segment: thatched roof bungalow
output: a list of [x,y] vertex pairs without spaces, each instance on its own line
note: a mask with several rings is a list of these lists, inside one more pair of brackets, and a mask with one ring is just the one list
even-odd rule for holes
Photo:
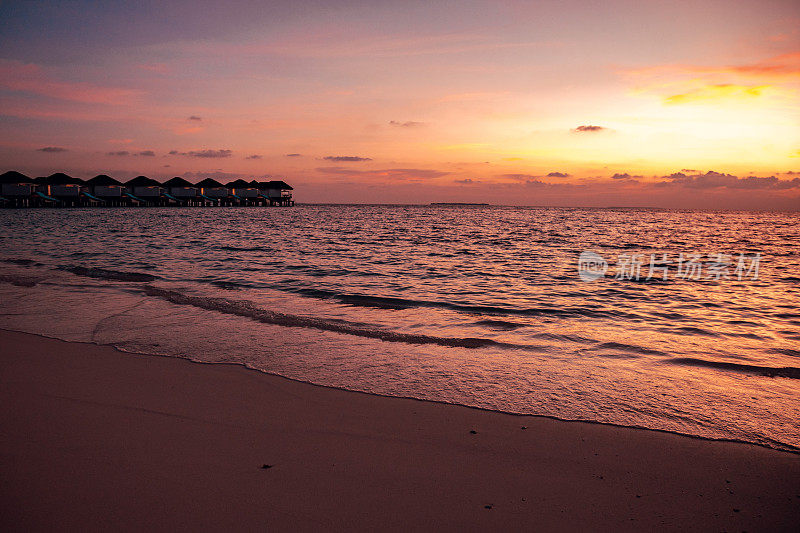
[[237,179],[226,184],[226,186],[229,190],[231,194],[239,198],[252,199],[258,198],[259,194],[258,185],[254,186],[242,179]]
[[156,180],[140,175],[126,182],[125,185],[127,192],[136,197],[151,201],[157,199],[161,196],[163,189],[162,185]]
[[272,199],[291,199],[293,187],[292,187],[283,181],[277,180],[265,182],[259,182],[259,188],[262,192],[266,196]]
[[92,195],[102,199],[119,199],[123,197],[125,190],[123,183],[107,175],[99,175],[86,181],[86,183]]
[[85,187],[85,182],[81,179],[70,176],[64,173],[55,173],[46,177],[39,177],[34,180],[37,185],[37,190],[51,197],[63,200],[71,201],[79,199],[80,196]]
[[228,189],[221,183],[211,178],[207,178],[194,185],[200,189],[200,195],[213,200],[220,200],[228,197],[229,193]]
[[4,197],[15,198],[29,197],[35,192],[35,180],[17,171],[9,171],[0,175],[0,196]]
[[198,188],[186,180],[180,177],[173,177],[165,182],[163,185],[166,189],[167,193],[180,200],[187,200],[195,198],[198,193]]

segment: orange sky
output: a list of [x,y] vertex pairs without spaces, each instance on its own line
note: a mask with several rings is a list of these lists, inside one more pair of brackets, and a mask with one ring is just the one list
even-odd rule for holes
[[0,7],[4,24],[0,38],[0,168],[40,175],[62,170],[84,178],[103,172],[122,179],[142,173],[160,179],[180,174],[190,179],[276,176],[294,185],[298,202],[377,202],[482,201],[505,204],[800,209],[800,103],[800,4],[794,1],[754,2],[438,2],[294,2],[239,2],[143,3],[127,7],[82,3]]

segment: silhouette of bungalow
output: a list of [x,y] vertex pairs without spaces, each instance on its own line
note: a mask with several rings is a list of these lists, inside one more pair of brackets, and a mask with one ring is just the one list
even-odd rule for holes
[[277,180],[265,182],[257,182],[260,193],[269,200],[269,205],[276,205],[287,206],[294,205],[292,197],[292,192],[293,188],[284,182]]
[[237,179],[226,184],[226,186],[229,190],[231,195],[237,199],[240,205],[254,205],[259,203],[259,191],[258,187],[241,179]]
[[0,176],[0,204],[5,205],[11,205],[17,207],[25,207],[31,205],[32,196],[36,190],[34,179],[16,171],[8,171]]
[[54,200],[58,201],[62,206],[76,206],[80,204],[81,200],[81,195],[85,190],[84,183],[81,179],[72,177],[64,173],[55,173],[46,177],[39,177],[34,180],[37,186],[38,196],[46,202]]
[[8,171],[0,176],[0,207],[29,207],[52,206],[64,207],[83,206],[139,206],[194,205],[198,206],[237,205],[294,206],[292,195],[293,188],[284,182],[277,180],[261,182],[238,179],[225,185],[211,178],[206,178],[195,185],[180,177],[171,178],[163,184],[145,176],[138,176],[124,183],[104,174],[99,175],[86,181],[59,172],[46,177],[31,178],[17,171]]
[[207,178],[195,184],[195,187],[199,188],[199,195],[205,200],[218,203],[216,204],[218,205],[230,195],[227,188],[219,182],[211,178]]
[[148,203],[158,205],[162,203],[162,195],[163,189],[160,183],[153,179],[145,176],[138,176],[125,183],[126,190],[125,195],[135,204],[140,205]]
[[163,185],[166,189],[166,193],[176,200],[184,205],[192,205],[195,201],[198,195],[198,188],[186,180],[180,177],[173,177],[164,183]]
[[107,175],[98,175],[86,181],[86,185],[88,186],[90,194],[106,203],[106,205],[112,205],[117,206],[122,205],[126,198],[125,193],[125,186],[119,181]]

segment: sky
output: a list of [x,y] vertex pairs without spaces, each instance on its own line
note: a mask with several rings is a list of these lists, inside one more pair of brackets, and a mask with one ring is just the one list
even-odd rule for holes
[[482,202],[515,205],[596,206],[644,206],[678,208],[800,210],[800,4],[796,1],[591,1],[490,2],[340,1],[194,2],[0,2],[0,171],[13,169],[36,177],[60,171],[85,179],[104,172],[122,180],[142,174],[159,179],[180,175],[194,182],[209,176],[226,182],[240,177],[282,179],[293,185],[297,202],[373,203]]

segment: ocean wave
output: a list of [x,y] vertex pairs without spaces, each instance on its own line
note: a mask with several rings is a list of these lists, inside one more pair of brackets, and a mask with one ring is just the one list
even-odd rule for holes
[[133,272],[128,272],[105,269],[93,267],[69,266],[61,266],[61,270],[67,271],[79,276],[117,281],[138,282],[149,282],[154,281],[159,278],[155,275]]
[[23,266],[37,266],[42,264],[30,259],[22,259],[10,258],[8,259],[3,259],[2,262]]
[[720,361],[716,361],[687,357],[668,359],[666,362],[679,365],[703,367],[734,371],[771,377],[783,377],[795,379],[800,379],[800,368],[794,367],[773,367]]
[[682,327],[670,328],[657,328],[663,332],[689,336],[699,335],[711,337],[718,337],[721,335],[718,333],[701,328],[693,326],[680,326]]
[[343,293],[321,289],[301,288],[290,288],[275,286],[278,290],[285,290],[311,298],[335,300],[346,305],[398,310],[416,308],[440,308],[464,313],[503,316],[542,316],[586,318],[607,318],[639,320],[643,318],[641,315],[612,309],[606,310],[591,309],[584,306],[580,307],[559,307],[517,308],[489,305],[473,305],[445,302]]
[[647,348],[639,346],[615,342],[605,342],[595,347],[595,349],[605,349],[618,350],[635,353],[646,355],[664,356],[668,354],[659,350]]
[[26,276],[19,276],[3,274],[0,274],[0,282],[7,283],[15,286],[28,287],[32,287],[36,285],[39,281],[39,279]]
[[250,287],[253,285],[241,282],[234,281],[220,280],[210,281],[210,284],[222,289],[227,290],[239,290]]
[[496,320],[486,319],[477,321],[473,324],[508,331],[513,330],[527,326],[524,324],[500,320]]
[[303,327],[374,339],[389,342],[398,342],[412,344],[429,344],[452,347],[473,348],[482,348],[489,347],[534,350],[539,347],[507,343],[481,338],[440,337],[429,335],[404,333],[384,330],[345,322],[313,317],[306,317],[258,308],[251,302],[244,300],[232,300],[224,298],[195,296],[172,290],[164,289],[147,284],[143,289],[148,296],[157,297],[178,305],[186,305],[226,314],[245,317],[263,323],[289,327]]
[[800,350],[787,348],[773,348],[766,351],[777,354],[786,355],[794,357],[800,357]]

